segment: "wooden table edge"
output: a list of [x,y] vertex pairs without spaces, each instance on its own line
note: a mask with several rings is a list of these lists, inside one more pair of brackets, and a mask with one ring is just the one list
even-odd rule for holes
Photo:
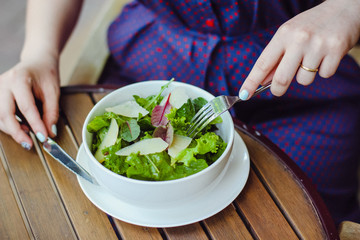
[[298,183],[301,185],[308,195],[310,199],[313,203],[322,224],[327,235],[331,239],[338,239],[338,232],[334,222],[324,202],[309,178],[305,174],[297,164],[283,151],[274,143],[268,138],[255,129],[249,126],[237,119],[233,118],[234,123],[235,127],[249,136],[262,145],[278,157],[278,158],[283,164],[287,166],[292,173],[297,179]]

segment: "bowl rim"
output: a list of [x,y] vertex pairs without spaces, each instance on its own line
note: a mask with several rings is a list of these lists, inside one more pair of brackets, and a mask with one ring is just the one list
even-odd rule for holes
[[[170,81],[168,80],[145,80],[147,81],[138,82],[130,84],[120,87],[112,92],[108,94],[95,104],[87,115],[85,120],[83,124],[82,133],[82,139],[85,151],[89,156],[90,161],[94,162],[96,166],[97,166],[104,170],[108,174],[114,177],[127,182],[132,183],[139,183],[147,185],[163,185],[174,184],[180,182],[192,181],[192,179],[204,174],[222,162],[217,160],[225,157],[225,155],[230,153],[231,151],[234,140],[234,135],[235,129],[233,120],[229,112],[224,112],[222,116],[229,118],[230,128],[231,129],[229,138],[230,140],[227,144],[227,146],[222,154],[216,161],[206,168],[198,172],[188,176],[177,179],[156,181],[144,180],[130,178],[116,173],[107,168],[103,165],[97,160],[95,158],[88,145],[86,141],[86,135],[88,132],[86,127],[89,121],[96,116],[92,116],[97,109],[96,106],[99,106],[103,102],[107,101],[107,99],[111,98],[115,95],[120,91],[126,90],[126,88],[135,87],[138,85],[149,84],[150,81],[157,84],[164,84]],[[193,88],[204,93],[206,95],[213,98],[216,96],[199,87],[188,83],[180,82],[174,82],[170,84],[182,85]]]

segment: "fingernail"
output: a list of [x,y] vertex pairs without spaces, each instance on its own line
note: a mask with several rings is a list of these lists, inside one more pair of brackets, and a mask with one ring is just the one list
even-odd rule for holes
[[249,93],[247,90],[242,90],[239,95],[239,98],[244,101],[248,99]]
[[37,134],[36,132],[36,136],[37,138],[40,142],[44,142],[45,141],[45,137],[42,133],[38,132]]
[[21,145],[24,149],[29,150],[31,149],[31,145],[29,143],[25,142],[21,142]]
[[55,124],[53,124],[51,128],[54,135],[57,136],[57,128]]

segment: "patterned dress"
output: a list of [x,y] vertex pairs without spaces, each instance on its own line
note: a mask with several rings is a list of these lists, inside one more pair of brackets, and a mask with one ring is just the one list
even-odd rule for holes
[[[107,67],[116,74],[117,78],[102,78],[100,82],[113,83],[120,80],[130,82],[154,79],[169,79],[173,77],[177,80],[196,85],[209,91],[215,95],[225,94],[230,95],[237,95],[241,85],[264,48],[280,25],[297,14],[319,4],[320,0],[241,0],[138,0],[132,2],[125,7],[120,15],[111,25],[108,32],[108,43],[112,56]],[[342,61],[336,75],[326,80],[318,76],[312,85],[305,87],[293,81],[287,93],[281,97],[275,97],[268,91],[248,101],[237,104],[233,112],[239,119],[260,131],[274,142],[290,156],[312,180],[328,207],[337,224],[344,219],[360,222],[360,211],[356,198],[358,187],[357,173],[360,154],[360,69],[353,59],[347,56]]]

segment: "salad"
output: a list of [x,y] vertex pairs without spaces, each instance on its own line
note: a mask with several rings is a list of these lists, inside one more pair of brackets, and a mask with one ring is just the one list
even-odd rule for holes
[[134,95],[132,100],[105,109],[106,111],[103,115],[95,117],[87,126],[87,131],[93,134],[91,150],[97,160],[107,168],[116,173],[127,177],[142,180],[158,181],[178,179],[194,174],[206,168],[217,160],[224,151],[227,145],[220,136],[215,133],[217,129],[215,124],[223,122],[219,116],[193,138],[186,137],[186,132],[190,121],[195,114],[207,101],[203,98],[190,99],[187,95],[185,89],[178,87],[165,96],[161,95],[173,80],[162,86],[158,94],[144,98]]

